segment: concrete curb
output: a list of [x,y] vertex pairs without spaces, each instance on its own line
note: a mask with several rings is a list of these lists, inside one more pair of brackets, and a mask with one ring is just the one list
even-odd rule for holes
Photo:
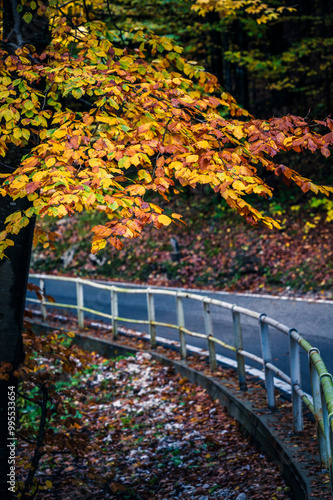
[[[294,498],[298,500],[318,499],[318,495],[314,494],[311,485],[311,480],[307,474],[306,468],[297,462],[297,456],[294,449],[290,447],[279,438],[273,426],[274,420],[277,425],[280,417],[269,410],[260,411],[261,415],[257,414],[249,401],[241,400],[234,390],[227,387],[224,383],[188,367],[185,363],[173,360],[153,351],[148,351],[154,359],[166,365],[173,366],[176,372],[187,378],[193,383],[204,388],[211,397],[219,400],[230,416],[236,419],[246,431],[271,459],[279,465],[281,474],[292,491]],[[106,340],[80,333],[76,333],[74,342],[84,349],[97,352],[107,358],[112,358],[121,355],[135,353],[139,350]]]

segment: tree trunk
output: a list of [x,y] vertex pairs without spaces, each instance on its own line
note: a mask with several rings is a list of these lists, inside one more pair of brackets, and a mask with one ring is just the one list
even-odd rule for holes
[[[0,363],[5,362],[10,363],[14,371],[24,359],[22,336],[23,319],[28,276],[34,227],[34,219],[16,235],[10,237],[15,242],[14,246],[7,249],[6,253],[7,257],[0,261],[0,318],[1,322],[0,339]],[[26,44],[34,45],[37,53],[42,53],[50,41],[50,36],[47,17],[37,15],[37,10],[31,10],[28,3],[19,14],[17,10],[17,0],[3,0],[3,47],[11,54]],[[9,401],[15,398],[17,382],[11,373],[9,380],[0,380],[0,500],[11,500],[13,496],[13,489],[9,473],[15,471],[15,460],[12,460],[14,447],[8,445],[13,444],[11,422],[15,423],[12,416],[14,407]],[[30,206],[30,202],[25,198],[12,199],[0,196],[0,230],[2,230],[6,218],[11,214],[19,210],[24,211]],[[7,156],[1,162],[1,173],[13,172],[20,164],[22,156],[29,153],[33,145],[22,148],[10,144]],[[33,17],[30,23],[26,23],[23,18],[24,14],[29,11]]]
[[[24,360],[24,355],[22,339],[22,332],[24,308],[31,252],[34,223],[33,219],[28,226],[21,230],[19,234],[14,236],[15,246],[11,247],[7,252],[8,259],[0,260],[0,319],[1,323],[0,340],[0,362],[10,362],[14,369]],[[11,411],[15,406],[8,402],[13,398],[9,396],[16,393],[16,379],[11,375],[8,381],[0,381],[0,500],[12,499],[12,492],[8,489],[11,485],[8,474],[15,469],[10,469],[15,463],[12,459],[14,451],[13,442],[10,422],[15,423]],[[26,198],[14,200],[4,196],[0,200],[0,220],[4,221],[8,215],[17,210],[25,210],[30,205]],[[15,387],[11,392],[9,387]]]
[[[249,109],[249,95],[248,78],[248,74],[247,67],[243,64],[238,64],[236,67],[236,79],[235,83],[236,97],[238,101],[245,109]],[[241,21],[237,21],[235,24],[236,28],[238,47],[242,53],[248,50],[247,43],[247,38]]]

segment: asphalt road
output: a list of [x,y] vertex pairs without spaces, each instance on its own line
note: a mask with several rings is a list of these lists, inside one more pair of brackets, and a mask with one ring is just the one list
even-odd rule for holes
[[[244,294],[235,294],[224,292],[214,292],[201,290],[194,292],[248,308],[261,313],[265,313],[269,316],[292,328],[296,328],[300,334],[314,346],[318,347],[329,372],[333,374],[333,302],[323,301],[311,301]],[[135,319],[147,319],[147,308],[145,295],[119,294],[119,316]],[[229,344],[234,345],[231,312],[212,305],[211,310],[213,325],[214,335]],[[270,333],[274,363],[285,372],[289,374],[289,344],[288,337],[275,329],[271,328]],[[257,355],[261,356],[261,344],[257,320],[241,315],[244,349]],[[109,292],[88,287],[84,287],[84,305],[92,309],[107,313],[111,313],[111,302]],[[201,303],[190,299],[184,299],[185,326],[190,330],[204,333],[204,326]],[[74,283],[62,283],[49,280],[46,284],[46,293],[51,295],[60,303],[76,304],[76,289]],[[171,323],[176,323],[175,297],[155,296],[156,321]],[[307,354],[301,349],[302,386],[304,390],[311,393],[308,372]],[[178,341],[177,331],[163,327],[157,327],[157,335]],[[204,339],[192,337],[187,337],[187,342],[197,347],[206,349],[207,345]],[[123,325],[147,333],[147,325],[139,325],[128,322]],[[233,359],[232,352],[216,345],[216,352]],[[246,360],[247,364],[259,368],[256,363]],[[126,287],[139,287],[126,285]]]

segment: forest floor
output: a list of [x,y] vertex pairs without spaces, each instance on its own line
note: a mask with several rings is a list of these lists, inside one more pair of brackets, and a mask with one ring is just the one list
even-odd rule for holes
[[[217,290],[243,291],[326,298],[331,299],[333,295],[333,209],[322,200],[305,201],[290,197],[287,203],[272,201],[268,205],[268,214],[281,221],[281,229],[270,229],[265,226],[253,227],[227,207],[213,199],[190,196],[165,205],[165,213],[174,212],[181,213],[186,224],[172,224],[166,228],[147,227],[138,238],[125,241],[122,251],[109,246],[96,255],[91,255],[89,233],[92,225],[101,223],[103,215],[81,214],[76,218],[65,218],[57,222],[43,221],[43,227],[58,231],[59,237],[54,250],[38,245],[33,254],[32,271],[132,282],[161,286],[177,286],[189,288],[205,288]],[[179,247],[179,253],[174,251],[175,245]]]
[[[174,373],[172,368],[166,367],[153,360],[150,354],[140,352],[134,357],[128,357],[109,362],[94,354],[94,370],[81,379],[82,383],[90,387],[90,396],[88,401],[81,396],[76,405],[78,411],[82,413],[82,428],[94,445],[92,449],[87,448],[83,456],[78,458],[57,450],[43,460],[36,479],[42,484],[47,484],[49,489],[36,495],[36,499],[50,500],[75,498],[80,499],[120,499],[124,500],[181,499],[269,499],[280,500],[290,498],[289,489],[280,475],[277,466],[271,462],[242,434],[236,421],[228,416],[219,403],[215,403],[202,388],[194,386]],[[25,445],[24,452],[28,451],[29,445]]]

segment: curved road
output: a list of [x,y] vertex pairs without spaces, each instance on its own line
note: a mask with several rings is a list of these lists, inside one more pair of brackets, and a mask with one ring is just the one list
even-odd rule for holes
[[[192,290],[193,293],[197,293],[242,306],[267,315],[292,328],[296,328],[300,334],[314,346],[318,347],[329,372],[333,374],[333,301],[314,301],[298,299],[289,299],[270,296],[262,296],[247,294],[236,294],[225,292],[214,292],[203,290]],[[138,319],[147,319],[147,311],[146,298],[144,294],[119,294],[119,316]],[[212,305],[211,310],[213,325],[214,335],[229,344],[234,345],[231,312]],[[285,372],[289,374],[289,346],[288,337],[271,327],[271,336],[273,359],[275,364]],[[261,345],[257,321],[241,315],[244,349],[257,355],[261,356]],[[106,291],[84,286],[84,306],[110,314],[111,310],[110,293]],[[76,290],[75,283],[68,283],[46,280],[46,293],[53,296],[60,303],[76,304]],[[190,299],[184,299],[185,325],[190,330],[204,333],[204,327],[201,303]],[[175,298],[168,296],[155,296],[156,321],[171,323],[177,323],[176,319]],[[302,385],[305,391],[311,393],[308,372],[307,354],[301,349]],[[157,327],[157,335],[178,341],[177,331],[163,327]],[[207,344],[203,338],[187,337],[187,343],[207,350]],[[127,322],[124,326],[147,332],[147,326]],[[216,345],[216,352],[230,358],[234,358],[232,353]],[[108,282],[109,285],[114,284],[120,287],[133,288],[139,288],[134,285]],[[259,368],[257,364],[246,359],[247,364]],[[37,280],[29,280],[37,284]],[[188,288],[182,291],[189,292]]]

